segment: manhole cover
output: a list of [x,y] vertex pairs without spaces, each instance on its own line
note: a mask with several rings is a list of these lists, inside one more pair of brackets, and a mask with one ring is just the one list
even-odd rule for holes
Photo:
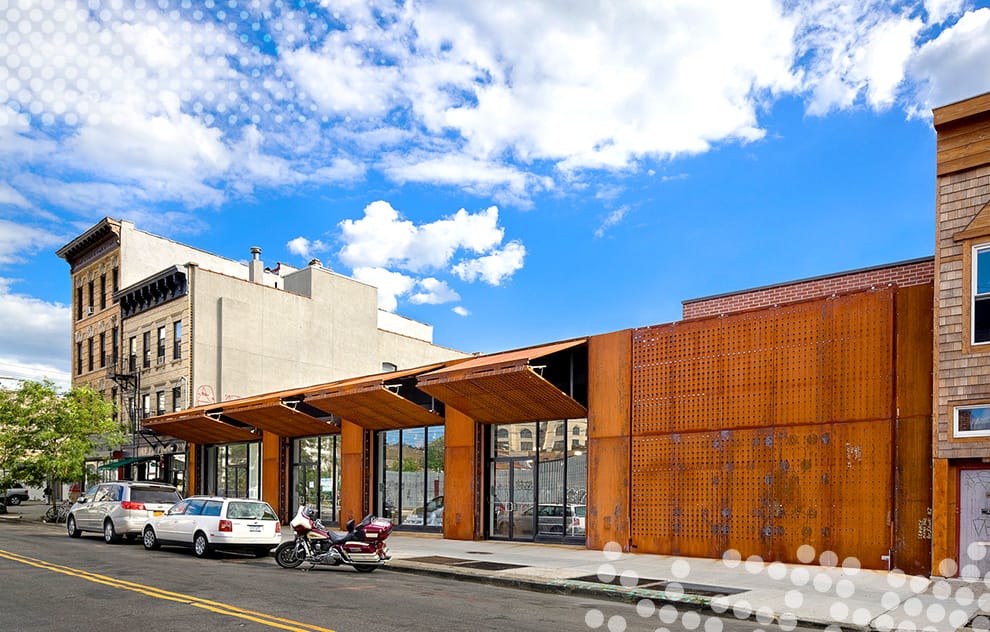
[[[686,594],[712,597],[717,596],[738,594],[747,591],[742,589],[709,585],[695,584],[682,582],[677,584],[675,589]],[[639,578],[634,585],[634,587],[660,591],[665,591],[672,582],[665,580],[646,578]],[[573,580],[612,585],[622,585],[620,576],[616,576],[607,581],[602,579],[597,574],[573,578]]]
[[443,556],[426,556],[422,557],[408,558],[408,561],[412,561],[425,563],[447,565],[453,565],[465,562],[471,562],[467,559],[449,557]]

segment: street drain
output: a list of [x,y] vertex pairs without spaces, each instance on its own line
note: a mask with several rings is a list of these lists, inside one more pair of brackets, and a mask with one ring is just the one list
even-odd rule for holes
[[527,566],[516,564],[495,562],[483,561],[478,561],[472,562],[468,561],[468,562],[456,564],[459,567],[463,567],[491,571],[498,571],[519,568],[524,568]]
[[[712,597],[732,595],[746,592],[746,589],[742,589],[682,582],[672,582],[668,580],[645,578],[639,578],[634,587],[660,591],[667,591],[669,587],[679,592],[691,595]],[[612,585],[622,585],[620,577],[614,577],[607,581],[602,579],[597,574],[573,578],[573,580]],[[670,584],[675,584],[672,588]]]

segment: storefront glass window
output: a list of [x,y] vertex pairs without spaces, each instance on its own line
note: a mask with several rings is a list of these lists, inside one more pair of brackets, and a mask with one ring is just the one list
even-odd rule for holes
[[206,492],[228,497],[260,498],[260,442],[217,445],[207,450],[207,469]]
[[438,530],[442,527],[443,509],[444,430],[442,426],[426,428],[422,427],[387,431],[378,433],[380,493],[378,513],[389,518],[398,526]]

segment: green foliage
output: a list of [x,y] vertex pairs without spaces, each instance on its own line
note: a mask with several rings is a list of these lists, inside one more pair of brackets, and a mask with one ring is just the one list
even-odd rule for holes
[[81,480],[84,474],[85,458],[98,447],[117,447],[123,443],[125,436],[124,426],[113,419],[113,406],[91,388],[75,388],[61,394],[50,380],[40,382],[24,381],[18,389],[0,390],[0,472],[5,472],[6,476],[0,476],[0,487],[6,488],[11,482],[19,480],[33,486],[44,486],[48,481],[69,480]]

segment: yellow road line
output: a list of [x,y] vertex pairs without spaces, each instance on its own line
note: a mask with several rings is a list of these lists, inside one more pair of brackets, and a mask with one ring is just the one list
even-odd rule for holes
[[172,601],[204,609],[219,614],[236,617],[271,627],[300,632],[335,632],[330,629],[278,617],[264,613],[243,609],[231,605],[140,584],[70,567],[55,564],[42,560],[28,557],[0,549],[0,557],[37,568],[67,575],[115,588],[135,592],[159,599]]

